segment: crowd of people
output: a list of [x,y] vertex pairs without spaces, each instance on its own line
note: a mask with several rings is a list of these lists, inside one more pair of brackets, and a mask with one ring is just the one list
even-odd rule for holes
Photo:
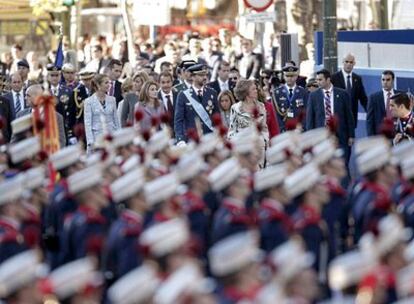
[[[245,38],[240,39],[239,49],[232,45],[229,33],[223,30],[218,38],[193,37],[184,45],[172,40],[164,44],[164,54],[156,57],[151,45],[143,44],[137,55],[137,66],[133,66],[122,56],[104,57],[102,44],[90,45],[90,54],[75,62],[66,61],[62,67],[51,62],[31,78],[33,68],[26,59],[16,57],[15,67],[2,65],[7,86],[0,99],[1,130],[0,165],[0,299],[7,303],[300,303],[342,303],[377,304],[414,302],[414,245],[411,241],[413,224],[414,151],[412,117],[413,100],[410,94],[394,89],[394,74],[390,69],[382,72],[381,89],[368,98],[361,77],[353,71],[356,59],[351,53],[344,56],[341,70],[333,74],[325,69],[318,70],[312,79],[300,76],[297,64],[289,60],[280,71],[264,69],[263,55],[253,51],[253,42]],[[355,139],[359,103],[367,111],[367,138]],[[353,152],[357,170],[350,173],[349,164]]]

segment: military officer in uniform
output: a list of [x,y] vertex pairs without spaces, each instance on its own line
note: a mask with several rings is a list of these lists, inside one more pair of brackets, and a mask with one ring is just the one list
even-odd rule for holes
[[[297,85],[296,81],[298,77],[298,67],[294,66],[287,66],[283,68],[285,84],[283,84],[274,90],[273,98],[277,112],[277,117],[281,132],[285,132],[286,130],[285,125],[286,121],[290,119],[297,118],[301,112],[306,110],[306,106],[307,94],[306,90],[302,87]],[[301,122],[303,126],[305,122]]]
[[92,80],[95,74],[93,71],[89,71],[83,68],[79,73],[79,77],[80,81],[76,87],[74,88],[73,93],[71,97],[74,101],[70,103],[71,109],[72,107],[71,113],[75,113],[75,124],[79,123],[83,123],[84,119],[83,118],[83,104],[85,99],[93,95],[92,86]]
[[196,129],[196,119],[199,119],[203,134],[209,133],[213,131],[213,127],[211,118],[214,113],[220,113],[219,110],[217,98],[217,94],[214,89],[206,87],[208,72],[204,64],[196,64],[187,69],[192,74],[193,82],[192,87],[179,93],[176,104],[174,123],[174,129],[177,143],[187,142],[187,131],[190,129]]
[[178,92],[180,92],[190,88],[192,84],[192,75],[190,71],[186,70],[192,66],[198,64],[193,60],[185,60],[183,61],[182,61],[177,69],[179,70],[180,78],[180,83],[174,86],[174,89]]
[[60,96],[59,95],[60,89],[60,84],[59,84],[61,76],[61,68],[57,67],[53,64],[49,64],[46,66],[47,72],[47,74],[48,88],[44,88],[49,90],[50,94],[56,97]]

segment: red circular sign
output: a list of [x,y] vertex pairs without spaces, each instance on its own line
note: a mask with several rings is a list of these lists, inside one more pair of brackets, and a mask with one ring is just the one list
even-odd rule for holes
[[245,5],[249,8],[251,8],[259,12],[264,11],[273,4],[273,0],[244,0]]

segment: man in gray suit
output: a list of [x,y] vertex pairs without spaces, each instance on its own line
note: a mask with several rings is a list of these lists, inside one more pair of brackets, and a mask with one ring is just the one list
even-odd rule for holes
[[[37,84],[33,85],[31,85],[26,91],[26,97],[27,107],[23,110],[19,112],[16,114],[16,118],[32,113],[32,109],[34,105],[34,103],[37,97],[41,96],[43,93],[43,89],[41,85]],[[57,112],[56,113],[57,121],[59,132],[59,140],[60,146],[61,148],[65,146],[66,146],[66,139],[62,115]]]

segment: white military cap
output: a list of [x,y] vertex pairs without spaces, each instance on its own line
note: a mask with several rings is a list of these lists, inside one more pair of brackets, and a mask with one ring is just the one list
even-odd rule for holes
[[96,264],[94,259],[90,257],[86,257],[63,265],[51,272],[47,279],[52,291],[58,298],[62,300],[72,296],[82,291],[86,286],[99,286],[102,282],[102,277],[96,270]]
[[327,139],[330,135],[328,130],[325,128],[316,128],[318,129],[313,129],[305,132],[300,135],[299,141],[298,143],[301,150],[303,151],[312,147]]
[[320,180],[321,176],[320,171],[314,163],[308,163],[308,164],[297,170],[286,178],[284,186],[287,193],[289,197],[293,198],[305,192],[311,188]]
[[368,254],[373,253],[380,257],[386,254],[401,242],[405,242],[409,240],[412,235],[412,230],[403,226],[403,224],[398,216],[394,214],[390,214],[380,220],[378,224],[378,235],[374,236],[371,232],[368,232],[363,235],[360,240],[360,247],[363,252]]
[[82,149],[79,144],[75,144],[77,145],[72,145],[65,147],[58,151],[54,153],[50,156],[49,160],[52,164],[54,169],[56,170],[60,170],[65,168],[78,162],[82,154]]
[[254,187],[255,191],[262,191],[274,187],[281,185],[286,177],[287,173],[287,169],[285,163],[280,165],[268,167],[262,170],[256,172],[254,176]]
[[242,173],[242,169],[238,160],[234,157],[233,157],[226,160],[222,163],[209,174],[208,179],[214,192],[222,190],[228,186],[236,180]]
[[195,264],[191,263],[186,263],[171,274],[162,284],[158,289],[154,297],[154,303],[159,304],[170,304],[179,303],[179,298],[185,293],[189,293],[191,294],[197,292],[197,289],[203,279],[202,275],[199,269]]
[[32,114],[28,114],[26,115],[25,115],[15,119],[11,122],[12,134],[17,134],[30,129],[32,127],[33,123],[33,121]]
[[1,181],[0,182],[0,205],[12,202],[20,197],[24,189],[23,185],[24,179],[23,175],[20,174],[12,178]]
[[121,165],[121,170],[123,173],[127,173],[128,172],[139,167],[141,158],[137,155],[135,154],[131,156]]
[[153,180],[145,184],[144,189],[146,200],[150,205],[153,205],[164,201],[170,198],[176,194],[179,184],[177,176],[175,173],[169,173],[171,174],[164,175]]
[[275,144],[268,148],[266,152],[266,160],[269,165],[279,164],[279,163],[283,162],[288,158],[287,151],[292,152],[290,153],[295,153],[296,147],[294,143],[291,139],[290,137],[286,137],[284,141],[279,141]]
[[126,274],[114,283],[108,290],[108,296],[112,304],[128,304],[147,303],[159,286],[161,282],[157,275],[156,269],[151,264],[145,264],[131,271]]
[[313,147],[312,152],[312,159],[316,164],[321,165],[329,161],[335,154],[337,150],[335,147],[335,145],[331,139],[327,139]]
[[[258,135],[257,130],[255,127],[250,127],[244,129],[238,133],[234,135],[235,136],[231,138],[231,142],[233,146],[233,151],[239,154],[245,154],[250,153],[258,149],[258,146],[260,142],[259,139],[260,139]],[[264,146],[264,141],[263,144]]]
[[214,133],[208,133],[204,135],[200,138],[200,143],[198,144],[197,151],[202,155],[206,155],[212,153],[217,147],[221,142],[219,137],[218,137],[216,133],[212,132]]
[[74,72],[75,70],[74,66],[70,63],[65,63],[62,67],[62,71],[65,72]]
[[0,264],[0,298],[4,298],[12,294],[17,291],[21,288],[37,279],[37,277],[41,275],[41,272],[46,272],[46,270],[40,262],[40,258],[39,253],[35,250],[28,250],[21,253],[11,257]]
[[156,153],[161,151],[169,146],[170,137],[167,131],[163,130],[160,130],[152,135],[148,142],[147,147],[148,151],[152,153]]
[[160,257],[164,256],[178,249],[187,243],[189,239],[190,235],[189,230],[187,223],[184,219],[176,218],[171,220],[153,225],[147,229],[141,234],[139,242],[144,248],[148,248],[149,253],[153,256]]
[[276,281],[272,281],[269,283],[261,288],[258,294],[254,300],[254,304],[264,304],[285,303],[286,299],[286,298],[282,289],[280,285],[278,285]]
[[24,173],[24,188],[31,190],[42,186],[45,185],[46,171],[47,170],[43,167],[37,167],[29,170]]
[[111,135],[113,136],[112,145],[116,148],[123,146],[125,146],[133,143],[134,139],[136,136],[136,132],[134,128],[132,127],[128,127],[126,128],[122,128],[118,130],[117,130]]
[[20,162],[31,158],[40,152],[41,148],[41,145],[39,137],[35,136],[36,137],[31,137],[10,145],[8,149],[9,154],[11,158],[12,163],[16,164]]
[[261,253],[258,247],[256,234],[250,231],[251,232],[242,232],[226,237],[218,242],[209,250],[208,254],[211,270],[214,275],[220,277],[235,273],[247,265],[253,262],[258,261],[261,256]]
[[201,157],[198,152],[194,151],[183,156],[179,161],[175,169],[177,173],[178,177],[181,182],[186,182],[191,179],[198,175],[199,173],[205,169],[206,169],[206,165],[202,158]]
[[302,271],[311,267],[314,261],[314,256],[310,253],[306,252],[302,243],[295,239],[291,239],[284,243],[279,246],[270,253],[270,260],[272,264],[276,266],[277,271],[276,275],[278,279],[282,282],[286,283]]
[[299,139],[299,133],[295,131],[286,131],[286,132],[279,134],[271,139],[270,142],[270,146],[274,146],[279,144],[282,142],[286,141],[286,140],[290,142],[294,145],[295,145],[298,143]]
[[337,257],[330,263],[328,272],[329,278],[329,284],[332,289],[337,291],[346,289],[353,286],[357,285],[362,280],[364,276],[370,272],[376,265],[376,261],[369,255],[362,252],[358,250],[354,250],[343,254]]
[[396,278],[396,285],[398,294],[400,298],[404,298],[408,296],[413,296],[414,294],[414,264],[411,264],[407,266],[398,271]]
[[410,154],[412,155],[408,156],[404,159],[401,162],[402,175],[403,175],[405,179],[409,180],[413,178],[414,176],[414,158],[413,156],[414,154]]
[[145,178],[144,173],[142,168],[136,168],[117,179],[110,185],[110,189],[112,194],[112,197],[115,202],[120,202],[131,197],[139,192],[143,187],[145,182]]
[[398,144],[398,145],[393,146],[391,150],[392,157],[398,161],[398,163],[404,162],[405,160],[413,155],[414,155],[414,142],[412,141],[403,141],[403,142]]
[[357,157],[357,164],[358,170],[361,175],[365,175],[374,171],[382,167],[390,162],[391,153],[390,152],[389,146],[382,144],[378,143],[376,146],[371,148]]
[[386,139],[381,135],[377,135],[375,136],[371,136],[356,140],[355,145],[355,152],[357,156],[369,150],[374,147],[378,146],[379,145],[389,145]]
[[100,183],[102,180],[102,167],[99,165],[93,165],[95,166],[88,167],[69,176],[68,181],[69,192],[72,194],[77,194]]

